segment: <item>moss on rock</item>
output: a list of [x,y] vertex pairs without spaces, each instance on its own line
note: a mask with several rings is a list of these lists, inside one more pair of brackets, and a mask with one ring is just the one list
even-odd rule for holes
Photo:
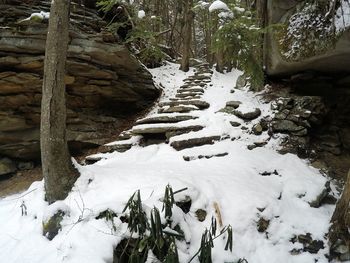
[[60,210],[59,210],[50,218],[45,222],[43,222],[43,235],[50,240],[52,240],[58,233],[62,228],[61,223],[64,217],[65,214],[66,213]]

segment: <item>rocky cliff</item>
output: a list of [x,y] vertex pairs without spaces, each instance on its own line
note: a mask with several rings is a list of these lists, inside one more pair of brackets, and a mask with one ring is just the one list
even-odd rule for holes
[[[117,43],[113,35],[106,33],[101,29],[107,24],[97,14],[94,10],[72,3],[69,51],[68,56],[66,82],[67,89],[68,125],[68,136],[71,147],[77,149],[88,146],[98,145],[104,142],[106,138],[119,129],[129,118],[150,106],[161,92],[153,85],[152,76],[129,52],[126,47]],[[50,1],[28,0],[24,1],[9,0],[0,2],[0,151],[0,155],[23,159],[39,159],[39,133],[41,92],[45,42],[48,22],[46,12],[49,12]]]
[[288,75],[303,71],[314,71],[331,73],[350,72],[350,2],[347,0],[336,0],[332,6],[329,1],[282,0],[266,0],[265,13],[265,24],[270,26],[275,25],[266,36],[265,41],[265,62],[268,75]]

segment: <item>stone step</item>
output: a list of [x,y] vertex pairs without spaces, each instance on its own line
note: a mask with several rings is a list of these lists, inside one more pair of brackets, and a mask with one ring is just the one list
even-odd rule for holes
[[102,156],[95,156],[91,155],[93,156],[87,156],[84,161],[84,162],[86,165],[90,165],[95,163],[105,158],[101,157]]
[[176,123],[193,119],[197,119],[199,117],[188,115],[177,115],[173,116],[165,115],[160,115],[158,116],[152,116],[141,119],[136,121],[136,125],[146,124],[159,123]]
[[133,134],[137,135],[156,134],[164,134],[172,132],[181,131],[198,131],[203,129],[204,127],[200,125],[193,125],[183,126],[167,124],[153,124],[147,125],[149,124],[145,125],[140,125],[134,126],[131,130]]
[[183,140],[173,141],[170,145],[175,149],[179,151],[187,148],[191,148],[206,145],[211,145],[220,140],[221,138],[221,136],[207,136],[209,137],[192,138]]
[[201,88],[206,86],[206,83],[202,83],[203,85],[201,86],[195,83],[189,82],[191,83],[186,83],[182,85],[181,85],[179,90],[187,89],[196,88]]
[[180,101],[180,102],[182,101],[186,101],[197,100],[201,99],[201,96],[199,95],[191,96],[193,95],[189,95],[185,96],[181,96],[179,97],[175,96],[175,98],[170,98],[169,101],[177,102]]
[[154,125],[152,126],[148,126],[144,127],[136,126],[133,128],[133,132],[138,135],[142,135],[142,140],[140,141],[140,145],[143,146],[147,146],[152,144],[167,143],[171,137],[195,131],[199,131],[205,127],[198,125],[192,125],[180,127],[176,126],[168,126],[160,125],[156,126]]
[[222,153],[221,153],[209,155],[205,155],[191,156],[183,156],[183,159],[186,161],[193,161],[199,159],[210,159],[214,157],[223,157],[228,155],[228,153],[226,152]]
[[123,143],[119,144],[111,145],[106,145],[102,146],[100,152],[103,153],[111,153],[116,151],[121,153],[126,151],[130,149],[131,149],[134,144],[132,143]]
[[181,90],[181,88],[176,92],[179,93],[202,93],[202,94],[204,93],[204,89],[202,88],[196,88],[190,87],[192,88],[182,88]]
[[159,109],[158,112],[159,113],[186,113],[190,112],[194,110],[201,110],[197,107],[192,105],[179,105],[181,106],[164,107]]
[[191,76],[186,79],[187,80],[201,81],[202,80],[207,81],[207,80],[211,81],[211,77],[210,76],[202,75],[193,75],[195,76]]
[[195,97],[196,96],[200,96],[204,94],[200,92],[183,92],[181,93],[177,93],[175,96],[175,98],[187,97],[191,96]]
[[183,105],[190,105],[198,107],[200,109],[205,109],[209,108],[210,104],[204,101],[198,100],[183,100],[179,101],[173,101],[163,102],[159,104],[162,107],[167,106],[171,107]]
[[131,131],[126,131],[122,132],[118,137],[117,140],[124,141],[122,140],[127,140],[131,139],[132,135],[133,136],[130,132]]
[[[189,86],[195,86],[206,87],[207,83],[200,81],[185,81],[185,86],[187,83],[188,85]],[[184,85],[180,86],[183,87]]]

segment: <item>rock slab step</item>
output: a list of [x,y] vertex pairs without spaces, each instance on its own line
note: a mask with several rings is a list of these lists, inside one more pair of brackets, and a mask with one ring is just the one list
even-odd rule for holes
[[189,148],[201,146],[206,145],[210,145],[215,143],[215,141],[219,141],[221,138],[221,136],[208,136],[210,137],[193,138],[182,140],[177,141],[173,141],[170,145],[175,149],[179,151],[184,149]]

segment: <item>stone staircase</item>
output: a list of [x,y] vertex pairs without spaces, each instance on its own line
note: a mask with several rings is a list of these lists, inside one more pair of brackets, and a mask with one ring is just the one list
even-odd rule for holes
[[[103,153],[120,152],[124,152],[136,145],[141,146],[147,146],[152,144],[167,143],[176,150],[179,151],[189,148],[212,144],[223,139],[221,135],[205,136],[196,136],[196,132],[203,130],[205,127],[202,123],[198,121],[198,113],[209,108],[210,104],[201,98],[210,82],[213,72],[207,63],[204,63],[195,67],[195,74],[184,80],[184,84],[178,89],[174,97],[164,102],[159,103],[159,109],[156,113],[136,121],[134,126],[129,130],[122,132],[117,139],[117,141],[103,146],[100,152]],[[204,158],[219,157],[224,156],[228,153],[221,153],[213,155],[184,156],[185,161],[189,161]],[[92,164],[104,158],[98,155],[92,155],[85,158],[85,164]],[[192,132],[191,138],[179,139],[175,136],[186,134]]]

